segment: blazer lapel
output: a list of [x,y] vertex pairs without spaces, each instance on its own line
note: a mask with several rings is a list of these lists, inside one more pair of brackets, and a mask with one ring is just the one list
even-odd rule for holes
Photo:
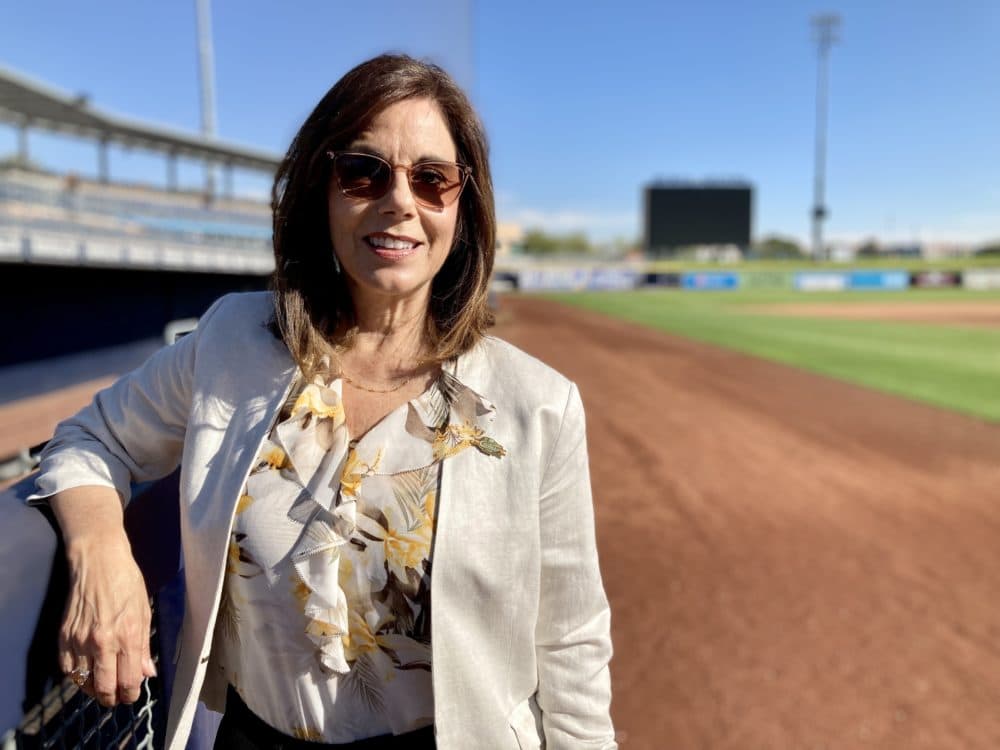
[[[253,369],[245,372],[224,373],[230,380],[229,402],[206,405],[198,429],[212,430],[223,436],[217,448],[205,462],[195,460],[186,466],[188,474],[182,481],[182,535],[184,539],[185,580],[189,591],[182,635],[182,658],[178,663],[175,684],[192,686],[183,701],[171,701],[168,722],[168,737],[187,736],[206,670],[221,590],[231,525],[239,495],[262,443],[292,384],[297,368],[285,346],[262,327],[257,335],[262,338]],[[224,685],[212,684],[203,697],[217,711],[224,702]],[[207,383],[208,398],[219,389]]]
[[[457,650],[452,646],[462,642],[461,624],[452,614],[471,604],[464,599],[466,592],[459,563],[468,552],[462,548],[465,542],[454,532],[452,520],[454,514],[462,512],[456,501],[475,484],[481,462],[494,460],[474,449],[466,449],[442,463],[440,490],[437,504],[431,582],[432,622],[432,675],[435,709],[435,729],[440,747],[456,746],[461,735],[462,687],[461,679],[468,656],[461,648]],[[457,380],[490,403],[495,403],[488,393],[484,392],[486,365],[482,344],[456,359],[452,374]],[[494,414],[490,412],[487,424],[492,424]]]

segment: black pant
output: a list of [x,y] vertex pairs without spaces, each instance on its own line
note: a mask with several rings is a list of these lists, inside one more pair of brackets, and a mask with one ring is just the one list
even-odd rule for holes
[[424,728],[401,735],[383,735],[350,743],[332,744],[307,741],[288,736],[270,726],[248,708],[235,690],[230,686],[227,693],[226,707],[214,745],[214,750],[430,750],[436,749],[433,726]]

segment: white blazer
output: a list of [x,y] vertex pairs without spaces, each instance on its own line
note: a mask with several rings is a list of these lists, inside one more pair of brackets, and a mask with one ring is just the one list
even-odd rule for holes
[[[501,461],[466,450],[443,464],[432,573],[432,667],[437,745],[441,750],[561,748],[616,749],[609,711],[610,620],[597,559],[582,404],[576,386],[544,364],[500,340],[488,337],[456,362],[458,379],[497,406],[491,434],[508,452]],[[188,593],[165,748],[183,749],[199,698],[216,711],[224,707],[225,685],[208,667],[231,525],[238,497],[253,461],[298,370],[286,347],[264,327],[273,309],[269,293],[227,295],[212,306],[194,331],[97,395],[91,405],[60,425],[44,453],[33,502],[73,486],[96,484],[114,487],[127,503],[131,483],[163,477],[180,464],[181,540]]]

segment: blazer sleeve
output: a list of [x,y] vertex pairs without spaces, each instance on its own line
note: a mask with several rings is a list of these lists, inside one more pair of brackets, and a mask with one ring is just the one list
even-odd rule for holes
[[58,425],[53,437],[42,452],[35,493],[27,498],[28,504],[38,504],[54,494],[77,486],[94,485],[110,487],[118,491],[124,504],[130,500],[132,483],[155,480],[168,474],[179,465],[190,411],[196,355],[201,332],[221,303],[221,298],[202,317],[195,331],[155,353],[142,365],[99,392],[88,406]]
[[610,715],[610,679],[608,666],[612,653],[610,634],[610,612],[598,566],[583,407],[576,385],[570,386],[558,436],[543,475],[540,500],[541,571],[539,613],[536,629],[536,652],[538,668],[538,700],[548,750],[559,750],[582,747],[609,750],[617,747]]

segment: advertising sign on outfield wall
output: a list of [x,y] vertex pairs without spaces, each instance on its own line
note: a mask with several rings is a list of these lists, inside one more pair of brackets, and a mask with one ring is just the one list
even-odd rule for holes
[[631,269],[613,268],[596,268],[591,270],[587,285],[588,290],[624,290],[637,288],[641,277],[637,271]]
[[729,290],[739,288],[739,276],[735,273],[711,272],[682,273],[681,282],[683,288],[695,290]]
[[534,269],[521,271],[518,278],[518,288],[527,291],[565,291],[588,290],[617,290],[632,289],[637,286],[641,278],[639,273],[633,269],[610,268],[572,268],[570,269]]
[[848,288],[852,290],[900,290],[909,288],[909,272],[900,270],[890,271],[850,271],[848,278]]
[[783,271],[742,271],[740,275],[739,285],[741,289],[789,289],[794,288],[795,273]]
[[517,289],[520,282],[519,273],[508,271],[496,271],[493,276],[493,284],[500,287]]
[[1000,289],[1000,269],[971,269],[965,271],[963,275],[963,286],[968,289],[984,290],[991,289]]
[[520,271],[518,289],[529,291],[574,291],[584,289],[588,273],[587,269],[551,269],[539,270],[537,269]]
[[931,270],[927,271],[912,272],[911,277],[911,286],[919,288],[938,288],[957,287],[962,285],[962,275],[960,271],[951,271]]
[[803,291],[841,291],[847,288],[847,275],[840,272],[800,272],[795,275],[794,285],[796,289]]
[[643,284],[647,286],[667,287],[676,288],[681,286],[681,274],[674,272],[653,272],[645,274]]

